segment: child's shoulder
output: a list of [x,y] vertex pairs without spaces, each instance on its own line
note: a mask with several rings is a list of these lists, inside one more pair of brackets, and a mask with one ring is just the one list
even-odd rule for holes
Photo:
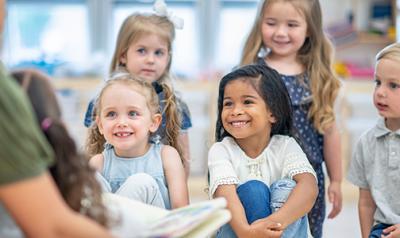
[[229,151],[235,150],[236,148],[240,148],[239,147],[234,139],[235,138],[233,138],[229,136],[225,136],[221,141],[213,143],[209,150],[209,154],[215,154],[226,153],[230,153]]
[[362,133],[358,140],[360,144],[368,146],[369,145],[375,141],[375,138],[383,135],[387,134],[388,130],[385,125],[385,121],[384,118],[379,118],[374,126],[368,129]]
[[160,150],[162,155],[168,155],[176,153],[178,153],[178,151],[173,146],[167,145],[165,145],[160,143],[156,145],[160,146]]
[[164,161],[164,159],[171,160],[171,158],[180,158],[178,151],[173,147],[169,145],[159,144],[157,144],[161,147],[160,150],[161,157]]
[[161,158],[163,165],[163,167],[168,169],[175,168],[179,165],[178,167],[183,166],[181,158],[178,152],[174,147],[167,145],[161,145]]
[[279,144],[277,145],[282,146],[284,144],[290,144],[294,143],[297,144],[296,140],[292,137],[287,135],[275,134],[277,135],[273,135],[270,140],[270,144]]
[[292,152],[298,153],[298,152],[302,151],[302,150],[299,144],[293,137],[287,135],[283,135],[277,134],[279,135],[273,135],[270,140],[270,142],[268,146],[268,149],[273,153],[278,155],[283,153],[284,154]]
[[90,166],[98,171],[101,171],[103,167],[103,165],[104,159],[103,154],[96,154],[98,155],[94,155],[89,161],[89,164]]
[[217,142],[215,142],[211,147],[211,148],[214,147],[219,147],[230,146],[237,145],[236,141],[234,140],[235,139],[229,136],[224,137],[221,141]]

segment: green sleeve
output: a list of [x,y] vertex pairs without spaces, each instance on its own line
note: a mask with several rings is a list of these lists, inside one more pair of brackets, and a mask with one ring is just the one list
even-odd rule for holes
[[27,98],[25,94],[12,78],[7,75],[0,64],[0,185],[15,182],[27,178],[37,176],[43,173],[53,161],[53,153],[47,141],[39,128]]

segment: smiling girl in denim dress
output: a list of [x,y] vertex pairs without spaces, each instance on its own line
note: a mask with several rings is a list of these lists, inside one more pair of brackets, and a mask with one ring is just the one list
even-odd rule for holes
[[[188,204],[188,192],[185,174],[181,159],[177,151],[174,147],[150,140],[151,135],[157,131],[161,121],[161,114],[157,96],[153,87],[145,81],[140,80],[127,73],[118,75],[108,81],[100,93],[95,105],[96,113],[96,124],[101,134],[106,140],[105,150],[91,158],[90,163],[100,174],[99,178],[105,191],[113,193],[148,204],[169,209],[180,207]],[[167,132],[172,134],[180,128],[174,127],[166,127]]]

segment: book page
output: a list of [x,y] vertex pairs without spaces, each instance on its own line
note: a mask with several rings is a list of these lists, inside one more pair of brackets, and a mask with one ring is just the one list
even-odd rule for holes
[[201,225],[214,229],[207,232],[212,232],[220,226],[225,223],[230,219],[230,213],[227,211],[220,213],[226,206],[226,200],[222,198],[215,199],[197,203],[181,208],[172,211],[160,219],[154,221],[146,235],[152,237],[156,237],[160,236],[165,237],[181,237],[198,227],[201,231]]

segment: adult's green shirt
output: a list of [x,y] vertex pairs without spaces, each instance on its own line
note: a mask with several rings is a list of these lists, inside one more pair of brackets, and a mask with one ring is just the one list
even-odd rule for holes
[[42,174],[53,161],[53,153],[49,144],[40,130],[27,97],[20,87],[6,72],[0,63],[0,186]]

